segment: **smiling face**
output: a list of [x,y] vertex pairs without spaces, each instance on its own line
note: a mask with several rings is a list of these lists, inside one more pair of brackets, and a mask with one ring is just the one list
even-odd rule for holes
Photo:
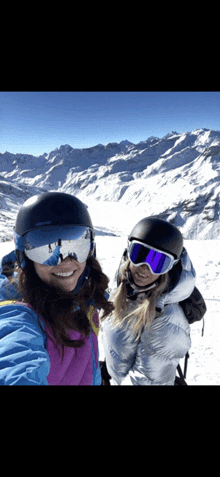
[[61,289],[63,291],[70,292],[74,290],[77,284],[79,278],[82,274],[86,266],[86,260],[82,263],[78,262],[75,260],[68,257],[59,264],[60,265],[54,266],[50,266],[39,264],[35,262],[34,263],[35,270],[40,279],[48,285],[57,288]]
[[140,287],[145,287],[153,283],[158,279],[160,275],[158,274],[152,274],[150,269],[147,264],[139,265],[141,266],[135,266],[130,260],[130,271],[133,278],[135,284]]

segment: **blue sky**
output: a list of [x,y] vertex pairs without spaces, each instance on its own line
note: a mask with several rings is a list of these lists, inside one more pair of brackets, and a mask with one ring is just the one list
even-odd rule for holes
[[172,131],[183,132],[201,128],[220,130],[220,92],[0,92],[0,152],[23,153],[37,155],[48,153],[66,143],[75,148],[91,147],[100,143],[119,142],[126,139],[134,143],[145,140],[150,136],[162,137]]

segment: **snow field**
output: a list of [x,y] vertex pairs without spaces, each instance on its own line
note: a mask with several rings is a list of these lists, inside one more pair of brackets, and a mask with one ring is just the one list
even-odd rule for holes
[[[197,273],[197,286],[203,295],[207,306],[207,312],[205,315],[205,324],[204,337],[201,336],[202,328],[202,322],[194,323],[191,327],[191,332],[192,346],[190,352],[190,358],[188,362],[187,381],[188,385],[220,385],[220,348],[219,344],[220,338],[220,276],[219,257],[220,240],[212,240],[194,241],[185,241],[185,245],[195,268]],[[99,228],[99,232],[104,234],[96,236],[97,252],[97,256],[104,271],[110,279],[109,287],[113,288],[114,277],[119,264],[120,259],[127,242],[127,235],[117,236],[105,235],[107,228]],[[5,242],[0,244],[0,256],[4,255],[12,250],[14,246],[13,242]],[[110,233],[116,233],[117,231],[114,227]],[[102,350],[100,344],[100,357],[102,357]],[[108,215],[106,210],[105,214]]]

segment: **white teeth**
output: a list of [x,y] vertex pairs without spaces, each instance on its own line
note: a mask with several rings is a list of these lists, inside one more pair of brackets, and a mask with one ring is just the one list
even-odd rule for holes
[[56,276],[67,277],[72,275],[73,273],[73,271],[69,272],[63,273],[55,273]]

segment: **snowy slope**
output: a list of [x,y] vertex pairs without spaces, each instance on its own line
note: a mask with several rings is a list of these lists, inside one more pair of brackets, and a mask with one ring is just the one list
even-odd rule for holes
[[[112,202],[120,202],[121,204],[141,207],[143,215],[159,215],[171,221],[180,228],[186,239],[215,239],[220,237],[219,206],[220,186],[220,132],[203,129],[179,134],[173,131],[161,139],[152,137],[135,145],[126,140],[119,144],[112,143],[105,146],[100,144],[94,147],[86,149],[73,149],[69,144],[38,157],[28,155],[4,153],[0,155],[0,175],[3,181],[9,181],[26,192],[30,187],[43,188],[47,190],[60,190],[76,195],[88,204],[93,200]],[[13,203],[22,203],[21,197],[15,193]],[[5,198],[5,194],[0,187],[1,197]],[[0,216],[5,213],[4,208],[0,212]],[[4,234],[0,231],[2,239]]]

